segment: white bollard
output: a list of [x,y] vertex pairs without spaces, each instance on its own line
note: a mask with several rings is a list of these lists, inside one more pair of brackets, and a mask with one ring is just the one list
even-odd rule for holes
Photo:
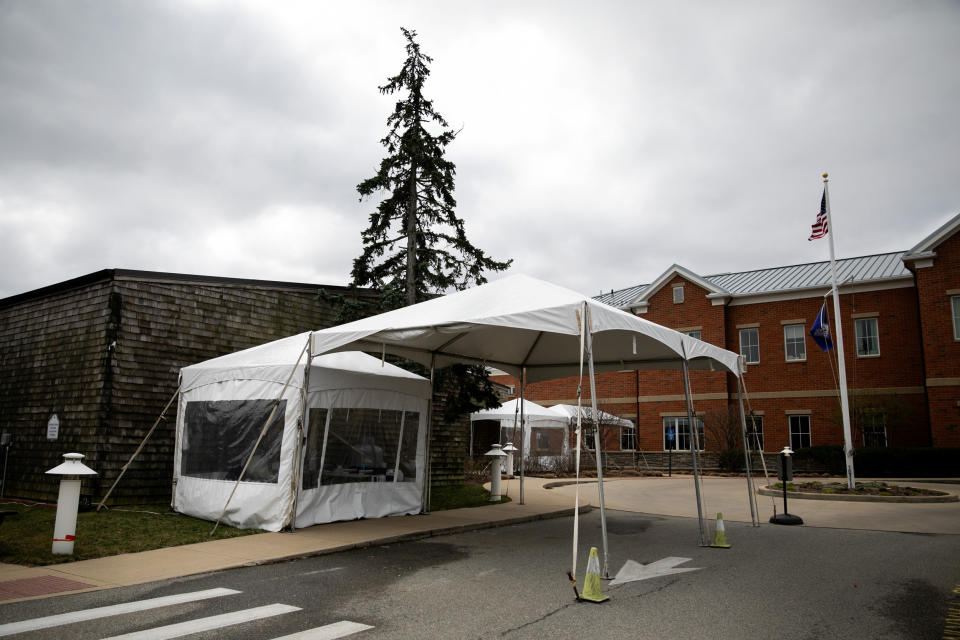
[[507,453],[506,464],[506,476],[514,476],[514,454],[513,452],[519,450],[511,442],[507,442],[502,450]]
[[501,499],[501,469],[502,459],[506,457],[499,444],[493,444],[491,450],[483,455],[494,458],[491,462],[491,477],[490,502],[499,502]]
[[52,553],[58,555],[73,555],[76,530],[76,525],[81,487],[81,476],[93,475],[97,473],[82,463],[83,455],[78,453],[68,453],[63,455],[65,462],[45,473],[61,476],[52,548]]

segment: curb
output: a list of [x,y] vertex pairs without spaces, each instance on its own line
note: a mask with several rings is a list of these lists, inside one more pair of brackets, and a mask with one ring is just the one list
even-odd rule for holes
[[[434,537],[536,521],[571,516],[575,509],[570,508],[533,515],[519,516],[497,521],[488,521],[464,524],[435,529],[413,532],[353,543],[306,552],[297,553],[227,566],[213,571],[205,571],[200,573],[214,573],[220,571],[237,568],[275,564],[303,558],[323,556],[342,552]],[[591,511],[594,507],[590,505],[585,505],[578,508],[581,514]]]
[[[960,501],[960,497],[955,494],[948,494],[940,496],[885,496],[863,495],[827,494],[806,493],[788,490],[787,495],[790,499],[823,500],[862,502],[913,503],[944,503]],[[779,497],[783,495],[782,489],[772,489],[769,485],[765,487],[760,487],[756,490],[759,495]]]

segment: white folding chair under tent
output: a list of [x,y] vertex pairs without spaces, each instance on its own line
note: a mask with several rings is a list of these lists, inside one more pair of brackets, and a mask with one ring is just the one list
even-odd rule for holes
[[[506,402],[497,408],[478,411],[471,414],[471,426],[474,422],[489,420],[499,421],[500,427],[500,445],[511,441],[519,450],[516,454],[538,459],[540,463],[546,463],[547,459],[559,457],[567,454],[569,450],[567,432],[568,420],[551,409],[527,400],[522,401],[522,419],[520,399],[515,399]],[[526,428],[521,427],[521,418]]]
[[[343,352],[309,359],[306,350],[310,333],[305,333],[183,368],[177,419],[174,476],[173,507],[178,512],[235,526],[276,531],[289,526],[303,527],[325,522],[418,513],[422,510],[426,425],[430,394],[430,381],[361,352]],[[268,419],[271,423],[260,438]]]

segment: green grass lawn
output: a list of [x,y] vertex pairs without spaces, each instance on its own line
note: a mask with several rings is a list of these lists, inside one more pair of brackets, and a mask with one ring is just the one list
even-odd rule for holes
[[[257,529],[240,530],[224,525],[218,527],[214,536],[209,535],[214,523],[172,512],[168,504],[156,504],[121,506],[78,514],[74,555],[55,555],[51,553],[56,510],[55,505],[41,504],[30,505],[13,502],[2,502],[0,510],[16,511],[19,515],[7,516],[0,527],[0,562],[30,566],[46,565],[81,560],[260,533]],[[431,493],[433,511],[490,505],[488,491],[477,485],[434,488]],[[502,503],[509,502],[510,498],[503,496]]]
[[214,523],[171,512],[169,504],[154,504],[117,507],[78,514],[74,554],[69,556],[51,554],[56,509],[54,505],[30,505],[6,502],[0,505],[0,509],[19,512],[17,516],[7,516],[0,528],[0,562],[31,566],[44,565],[81,560],[260,533],[254,529],[241,530],[221,525],[213,537],[209,535]]
[[[469,507],[475,507],[493,504],[489,500],[490,495],[489,491],[478,485],[460,485],[462,486],[435,487],[431,489],[431,511],[437,511]],[[511,501],[509,497],[503,495],[499,504]]]

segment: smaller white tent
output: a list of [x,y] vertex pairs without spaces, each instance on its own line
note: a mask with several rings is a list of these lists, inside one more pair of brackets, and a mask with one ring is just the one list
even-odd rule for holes
[[[313,358],[309,366],[306,350],[309,332],[183,368],[176,431],[173,508],[182,513],[215,521],[230,501],[221,521],[233,526],[277,531],[293,523],[298,527],[339,520],[420,513],[424,479],[426,421],[431,390],[428,380],[361,352],[346,352]],[[237,479],[275,406],[274,416],[239,484]]]
[[549,409],[528,400],[523,400],[523,418],[527,429],[521,429],[520,406],[521,399],[514,399],[504,403],[498,408],[482,410],[471,414],[471,424],[480,421],[492,420],[500,422],[500,444],[511,442],[521,450],[524,457],[547,458],[563,456],[568,452],[567,423],[566,418]]
[[[634,429],[634,425],[632,421],[598,409],[596,422],[602,428]],[[558,404],[550,407],[549,409],[564,419],[571,429],[576,429],[578,406],[568,404]],[[592,406],[580,406],[581,425],[592,427],[594,423]],[[605,438],[605,447],[609,443]]]

